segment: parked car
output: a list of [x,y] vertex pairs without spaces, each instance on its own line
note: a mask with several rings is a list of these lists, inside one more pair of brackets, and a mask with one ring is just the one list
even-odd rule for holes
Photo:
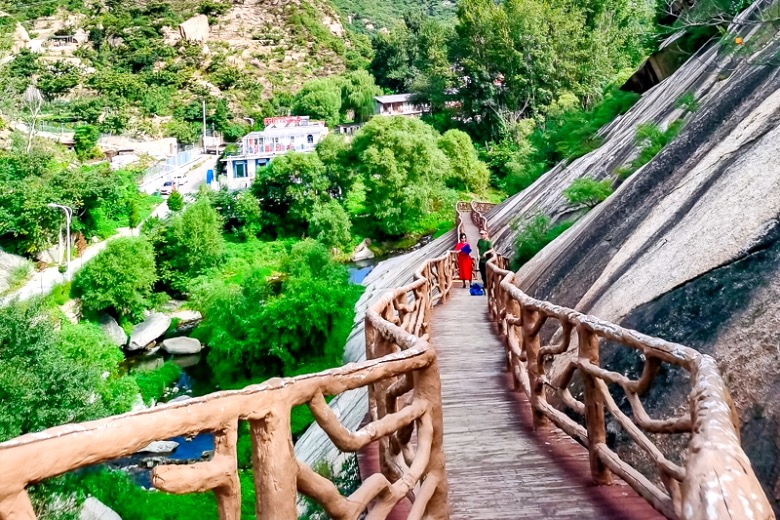
[[160,195],[169,195],[174,191],[177,189],[177,185],[176,181],[165,181],[159,191],[160,191]]

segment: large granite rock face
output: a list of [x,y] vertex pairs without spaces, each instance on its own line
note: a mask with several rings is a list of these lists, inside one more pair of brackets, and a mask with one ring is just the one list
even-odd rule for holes
[[129,343],[127,349],[130,351],[135,351],[143,349],[166,333],[171,323],[171,319],[163,313],[153,313],[145,320],[134,327],[131,333]]
[[81,510],[79,514],[79,520],[122,520],[118,514],[100,501],[93,497],[89,497],[84,502]]
[[[682,133],[649,163],[618,187],[614,193],[518,271],[518,285],[532,296],[574,308],[664,339],[686,344],[716,358],[742,418],[742,442],[769,497],[780,513],[780,445],[777,433],[780,423],[780,354],[777,337],[780,326],[780,152],[780,70],[766,61],[780,50],[780,43],[774,40],[753,55],[726,56],[718,46],[701,51],[672,76],[649,91],[629,112],[603,130],[604,143],[599,149],[567,165],[559,165],[529,188],[488,213],[497,248],[509,255],[513,233],[508,223],[514,218],[527,218],[539,211],[565,219],[569,210],[560,194],[573,179],[590,176],[602,179],[637,153],[632,139],[637,123],[653,121],[662,126],[683,115],[673,102],[684,92],[694,91],[700,108],[688,117]],[[685,399],[689,384],[670,371],[661,373],[645,403],[651,415],[664,413]],[[641,367],[641,360],[627,349],[603,349],[602,364],[633,376]]]

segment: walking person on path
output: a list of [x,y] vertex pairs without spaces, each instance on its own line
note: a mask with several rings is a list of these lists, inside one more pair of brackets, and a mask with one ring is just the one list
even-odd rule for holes
[[488,232],[485,228],[480,231],[480,238],[477,243],[477,247],[479,252],[479,269],[483,284],[485,286],[487,285],[486,272],[486,264],[492,257],[494,253],[493,246],[488,237]]
[[472,251],[467,239],[466,233],[462,233],[460,236],[460,241],[457,243],[455,248],[458,253],[458,266],[459,278],[463,283],[464,288],[471,286],[473,263],[470,255]]

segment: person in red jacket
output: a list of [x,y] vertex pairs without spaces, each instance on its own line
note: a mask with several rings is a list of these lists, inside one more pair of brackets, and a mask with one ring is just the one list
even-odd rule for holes
[[464,288],[469,287],[471,283],[473,266],[472,259],[470,255],[472,250],[467,240],[467,235],[464,233],[460,235],[460,241],[457,243],[455,248],[458,253],[458,264],[459,278],[463,283]]

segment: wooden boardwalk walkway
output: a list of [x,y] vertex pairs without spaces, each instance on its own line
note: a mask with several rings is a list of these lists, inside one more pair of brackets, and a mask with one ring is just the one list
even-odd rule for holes
[[[587,450],[558,429],[549,426],[533,432],[530,406],[524,394],[512,392],[511,377],[504,370],[503,349],[488,320],[485,296],[472,296],[456,282],[448,302],[434,309],[431,338],[437,351],[442,382],[445,449],[451,519],[627,519],[664,518],[629,487],[617,479],[617,485],[601,487],[591,484]],[[477,230],[467,215],[463,215],[469,240],[476,251]]]

